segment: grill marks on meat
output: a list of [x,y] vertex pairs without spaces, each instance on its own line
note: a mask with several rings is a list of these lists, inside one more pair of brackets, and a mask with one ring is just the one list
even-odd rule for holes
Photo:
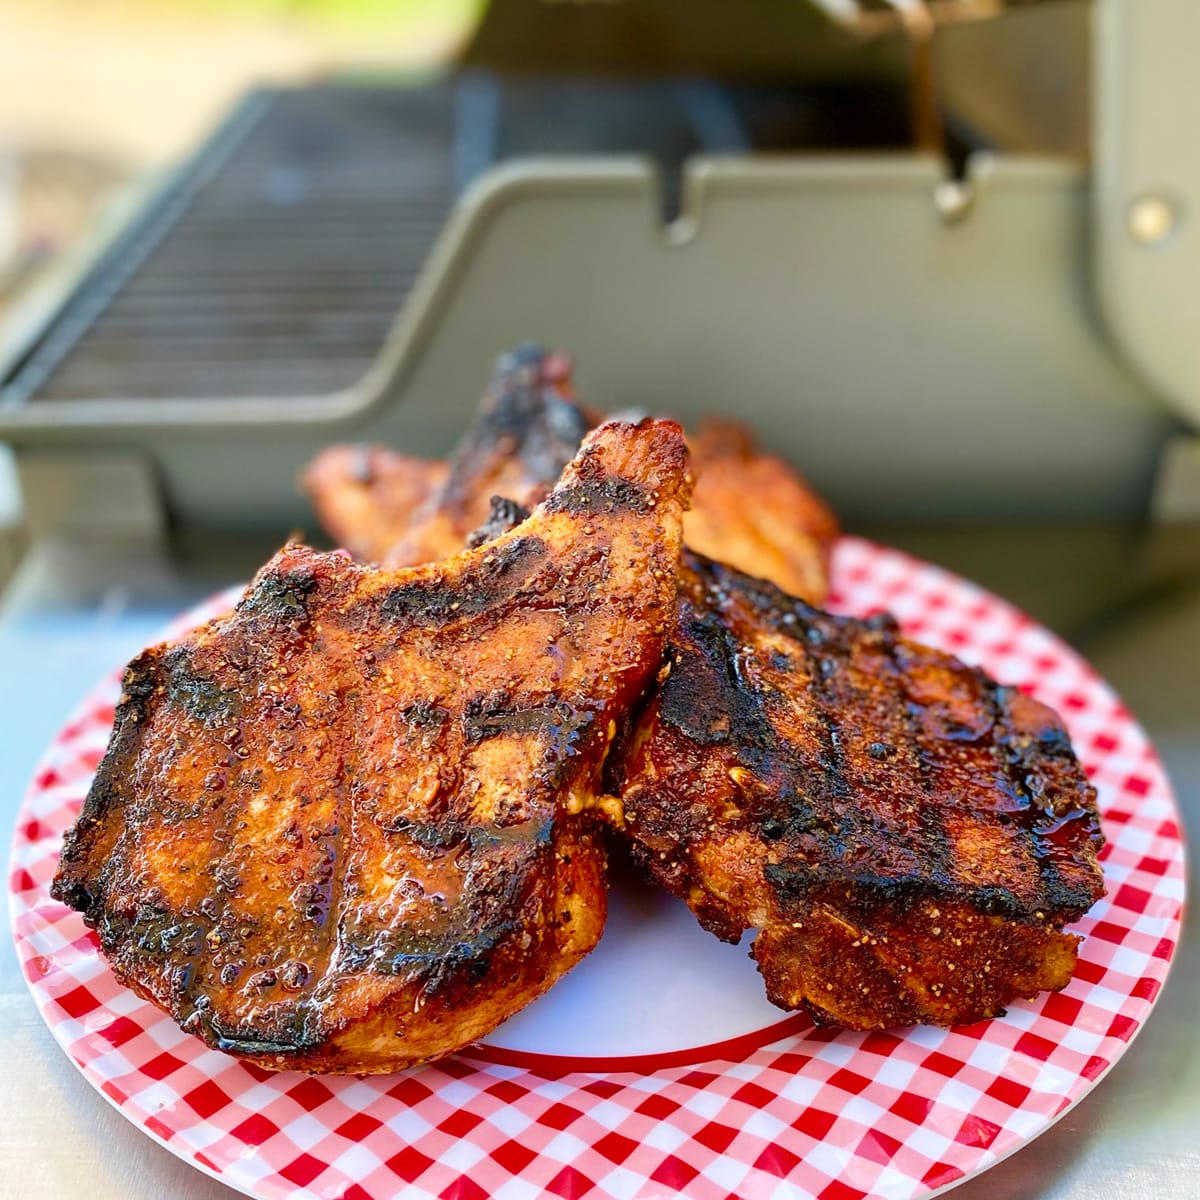
[[591,435],[548,503],[508,534],[441,564],[416,569],[376,570],[293,545],[262,569],[235,611],[173,644],[148,650],[129,666],[112,740],[78,823],[67,837],[53,894],[83,912],[120,976],[210,1044],[276,1068],[354,1072],[390,1070],[447,1053],[478,1038],[541,992],[594,946],[604,921],[604,855],[591,810],[612,736],[660,666],[674,601],[682,509],[687,499],[686,453],[678,427],[665,422],[607,426]]
[[891,620],[834,618],[719,564],[686,554],[681,572],[677,624],[661,681],[614,768],[623,797],[625,837],[654,880],[689,903],[704,926],[732,941],[748,928],[762,929],[752,948],[772,1000],[783,1008],[804,1008],[819,1020],[860,1029],[967,1022],[998,1014],[1010,999],[1064,986],[1073,972],[1078,939],[1061,928],[1081,916],[1104,891],[1095,856],[1102,842],[1094,796],[1054,712],[947,656],[902,639]]
[[[326,530],[360,560],[412,566],[457,554],[471,533],[491,520],[488,507],[497,496],[526,510],[543,499],[598,417],[575,402],[569,357],[526,344],[499,359],[475,420],[445,464],[414,459],[378,448],[333,447],[321,453],[305,474],[303,483]],[[688,440],[696,483],[692,508],[684,517],[684,540],[692,549],[775,584],[815,605],[825,600],[830,553],[839,528],[831,511],[788,464],[759,450],[748,430],[733,421],[708,421]]]
[[[903,640],[886,620],[864,623],[829,617],[773,589],[767,579],[807,601],[823,600],[836,523],[831,513],[780,460],[759,453],[740,426],[713,421],[689,440],[699,480],[683,527],[686,544],[729,567],[691,555],[681,569],[675,644],[660,685],[614,763],[613,780],[625,788],[628,840],[653,877],[688,901],[707,928],[734,941],[748,927],[762,928],[754,949],[773,1001],[787,1008],[805,1008],[821,1020],[862,1027],[970,1020],[999,1011],[1010,998],[1066,984],[1074,967],[1076,939],[1060,932],[1102,893],[1095,855],[1101,840],[1093,797],[1054,713],[944,656]],[[521,504],[497,499],[470,543],[480,545],[523,520]]]

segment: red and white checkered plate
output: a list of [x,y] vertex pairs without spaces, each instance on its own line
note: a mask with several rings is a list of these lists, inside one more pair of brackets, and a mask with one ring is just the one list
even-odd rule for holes
[[[907,633],[979,664],[999,679],[1026,687],[1061,712],[1099,794],[1108,843],[1102,859],[1109,895],[1075,928],[1085,937],[1075,978],[1064,992],[1013,1005],[1005,1017],[963,1028],[862,1034],[816,1029],[802,1016],[785,1017],[768,1006],[745,952],[706,937],[677,902],[618,886],[612,919],[600,948],[556,988],[481,1044],[441,1062],[391,1076],[322,1078],[267,1072],[210,1049],[116,981],[81,919],[48,896],[63,831],[73,822],[108,737],[118,685],[112,677],[89,697],[49,749],[24,802],[13,850],[11,886],[16,943],[35,999],[54,1035],[91,1083],[125,1114],[178,1155],[255,1197],[379,1199],[395,1196],[512,1200],[535,1196],[641,1198],[676,1195],[708,1198],[925,1196],[986,1168],[1037,1135],[1089,1090],[1124,1050],[1154,1004],[1176,943],[1184,894],[1183,844],[1171,788],[1146,737],[1109,688],[1070,649],[1007,604],[941,570],[856,539],[844,539],[835,558],[836,609],[862,614],[891,608]],[[178,621],[175,632],[225,609],[233,592]]]

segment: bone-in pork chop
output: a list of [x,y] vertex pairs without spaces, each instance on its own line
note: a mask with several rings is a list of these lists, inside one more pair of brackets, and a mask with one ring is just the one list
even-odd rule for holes
[[387,1071],[445,1054],[478,1038],[550,986],[596,944],[605,916],[604,848],[593,823],[600,773],[614,735],[659,668],[675,600],[681,517],[690,486],[683,435],[672,422],[604,426],[589,436],[555,490],[527,521],[485,545],[435,565],[392,571],[358,566],[345,556],[289,546],[263,568],[234,612],[137,658],[127,670],[112,739],[78,822],[67,837],[53,894],[83,912],[120,977],[210,1044],[272,1068],[351,1072]]

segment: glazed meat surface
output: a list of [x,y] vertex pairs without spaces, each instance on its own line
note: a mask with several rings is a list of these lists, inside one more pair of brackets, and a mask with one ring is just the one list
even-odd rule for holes
[[969,1022],[998,1014],[1011,999],[1065,986],[1075,966],[1077,938],[1061,931],[1104,893],[1096,856],[1102,841],[1094,797],[1057,715],[1043,705],[946,655],[906,641],[888,618],[861,621],[825,615],[763,583],[687,553],[681,569],[677,621],[659,686],[614,767],[613,785],[623,798],[625,840],[655,882],[687,901],[706,928],[733,942],[748,928],[761,929],[752,947],[771,1000],[785,1009],[805,1009],[819,1021],[861,1029]]
[[[446,464],[416,459],[375,447],[334,446],[323,452],[307,470],[302,482],[327,533],[361,560],[409,566],[443,559],[461,550],[468,536],[489,519],[489,502],[498,495],[525,509],[534,506],[549,490],[598,416],[576,404],[569,357],[527,344],[500,358],[476,418]],[[688,439],[696,485],[691,509],[685,516],[684,539],[691,548],[770,582],[817,605],[827,593],[829,556],[839,528],[831,511],[794,470],[781,459],[760,452],[747,428],[730,421],[709,421]]]
[[487,544],[436,565],[394,571],[360,567],[344,556],[288,546],[260,572],[234,611],[172,644],[151,648],[128,667],[110,747],[63,853],[53,894],[83,912],[120,977],[212,1045],[273,1068],[350,1072],[388,1071],[445,1054],[480,1037],[541,992],[596,945],[605,915],[604,850],[594,824],[600,772],[612,738],[659,669],[675,600],[681,517],[689,489],[683,436],[672,422],[606,426],[591,435],[551,496],[525,522]]

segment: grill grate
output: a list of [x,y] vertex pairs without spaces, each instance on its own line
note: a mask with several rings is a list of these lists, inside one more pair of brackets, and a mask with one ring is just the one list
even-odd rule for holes
[[537,153],[633,153],[653,157],[662,169],[665,215],[672,216],[682,164],[697,151],[787,150],[807,146],[899,146],[909,139],[901,84],[807,89],[788,85],[724,85],[698,80],[503,79],[485,72],[466,72],[428,87],[341,84],[257,93],[223,126],[166,192],[109,251],[0,386],[0,402],[15,405],[43,402],[162,401],[322,395],[355,385],[378,353],[462,187],[496,160]]
[[6,391],[38,400],[314,395],[354,384],[374,357],[445,219],[453,200],[453,92],[445,86],[416,89],[326,86],[257,95],[236,115],[133,234],[118,244],[19,369]]

